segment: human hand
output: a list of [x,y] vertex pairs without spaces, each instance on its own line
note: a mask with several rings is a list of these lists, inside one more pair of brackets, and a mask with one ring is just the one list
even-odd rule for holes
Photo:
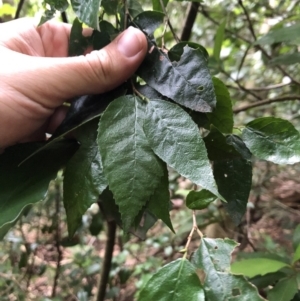
[[66,24],[51,21],[37,28],[32,19],[23,18],[18,20],[0,24],[0,129],[0,149],[21,142],[45,139],[45,133],[50,132],[59,124],[65,115],[62,106],[63,102],[71,98],[79,95],[103,93],[119,85],[132,75],[144,58],[147,48],[147,42],[142,32],[131,27],[116,38],[111,44],[99,51],[93,51],[84,56],[72,57],[67,58],[69,37],[71,26]]

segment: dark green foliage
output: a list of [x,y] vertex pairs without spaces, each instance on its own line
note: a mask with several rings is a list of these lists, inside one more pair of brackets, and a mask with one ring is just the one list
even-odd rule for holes
[[19,144],[6,149],[4,153],[0,156],[0,170],[6,172],[1,172],[0,177],[0,200],[0,227],[7,225],[8,223],[12,224],[26,206],[37,202],[43,200],[48,189],[49,182],[56,178],[57,173],[68,161],[74,154],[78,148],[78,143],[73,140],[66,140],[55,143],[43,151],[38,153],[30,159],[20,165],[21,162],[28,156],[44,145],[44,143],[33,143]]
[[163,95],[184,106],[193,110],[201,112],[211,112],[215,106],[216,102],[213,85],[209,71],[206,65],[206,61],[205,56],[201,50],[197,49],[193,49],[188,46],[184,46],[184,51],[179,61],[171,62],[166,53],[159,49],[149,41],[149,52],[137,73],[143,79],[147,82],[147,84]]
[[300,162],[300,134],[289,121],[273,117],[263,117],[254,120],[246,125],[246,127],[243,131],[243,135],[242,137],[250,151],[256,156],[261,159],[270,161],[279,164],[292,164]]
[[185,111],[175,104],[157,99],[151,101],[147,104],[146,119],[144,125],[144,130],[151,147],[158,156],[170,166],[175,169],[178,173],[215,194],[215,195],[220,196],[215,183],[203,140],[196,125]]
[[245,301],[249,300],[258,301],[266,300],[259,296],[256,288],[248,282],[246,280],[243,276],[233,275],[229,272],[230,266],[230,256],[237,244],[236,242],[228,239],[223,240],[221,239],[216,239],[202,238],[200,246],[194,254],[192,258],[192,262],[196,267],[204,272],[205,276],[203,285],[206,298],[211,301],[230,300],[237,299],[233,297],[238,297],[238,300]]
[[155,300],[168,301],[179,301],[183,300],[198,301],[204,301],[205,299],[203,290],[200,281],[196,272],[196,268],[186,259],[179,259],[161,268],[157,273],[152,276],[144,288],[141,292],[138,300],[143,301],[151,301]]
[[[222,205],[236,224],[240,223],[245,213],[252,183],[252,154],[260,159],[280,164],[292,164],[300,162],[300,134],[290,122],[276,117],[261,117],[247,123],[240,137],[234,125],[232,104],[236,100],[226,85],[219,79],[210,76],[222,71],[222,77],[229,71],[225,67],[235,68],[233,60],[239,60],[238,70],[230,80],[246,94],[251,94],[251,101],[263,99],[269,88],[251,89],[252,82],[244,86],[239,82],[244,80],[243,63],[253,45],[262,51],[267,67],[283,64],[286,68],[299,62],[299,53],[290,51],[299,44],[299,25],[294,17],[285,28],[282,23],[258,40],[253,32],[249,41],[245,41],[238,27],[233,29],[237,39],[242,38],[243,43],[230,39],[226,26],[243,11],[243,3],[239,0],[240,8],[228,13],[229,22],[223,18],[215,21],[204,5],[198,6],[204,18],[208,16],[218,28],[214,36],[209,29],[210,41],[215,36],[214,47],[209,49],[210,56],[202,45],[192,42],[179,42],[174,45],[175,35],[171,36],[161,25],[171,22],[164,12],[169,0],[152,0],[153,11],[144,11],[140,1],[134,0],[121,1],[117,0],[71,0],[71,5],[76,16],[70,33],[69,56],[83,55],[89,47],[98,50],[109,44],[115,37],[129,26],[139,28],[148,40],[148,52],[142,64],[133,76],[114,90],[100,95],[83,95],[72,99],[66,118],[47,142],[39,144],[21,144],[7,149],[0,157],[0,239],[30,205],[43,199],[47,191],[49,181],[55,179],[58,171],[64,167],[64,204],[66,211],[69,235],[73,236],[81,224],[82,217],[90,206],[96,202],[101,210],[91,218],[90,233],[96,236],[102,231],[104,222],[114,222],[124,230],[125,235],[131,233],[142,239],[146,239],[148,230],[160,219],[174,232],[170,214],[172,207],[170,200],[168,166],[171,174],[175,172],[193,182],[195,190],[190,191],[186,198],[186,206],[192,210],[202,210],[209,216],[211,208],[223,201]],[[262,300],[254,286],[243,277],[232,273],[242,273],[260,287],[269,286],[268,299],[272,301],[297,299],[299,277],[298,264],[300,258],[299,229],[295,231],[293,240],[294,254],[289,261],[263,256],[241,260],[230,266],[230,256],[237,243],[230,240],[204,238],[195,223],[181,258],[168,264],[155,273],[141,291],[138,300],[183,301]],[[44,0],[49,7],[45,11],[40,23],[50,20],[57,11],[66,11],[68,4],[65,0]],[[196,231],[200,236],[200,245],[189,262],[189,240]],[[294,84],[298,82],[284,69],[278,69],[282,71],[279,81],[286,77]],[[222,46],[230,42],[230,55],[223,60]],[[20,269],[27,264],[27,254],[23,252],[19,265]],[[88,37],[83,36],[84,24],[94,29]],[[120,283],[126,282],[132,271],[125,271]],[[237,47],[248,50],[242,55],[234,56]],[[238,130],[244,126],[245,120],[237,120]],[[162,37],[156,38],[158,32],[163,30]],[[66,140],[71,135],[76,141]],[[69,245],[78,243],[75,238]],[[285,4],[281,0],[278,9]],[[287,47],[278,49],[282,45]]]
[[202,191],[192,191],[187,195],[186,202],[187,207],[193,210],[201,210],[207,208],[209,204],[217,199],[217,197],[209,191],[204,189],[200,190]]
[[245,213],[252,182],[252,164],[250,160],[251,156],[246,146],[239,137],[232,135],[226,137],[221,134],[216,128],[212,128],[212,130],[204,140],[208,151],[209,160],[213,161],[213,172],[220,192],[227,202],[224,205],[233,221],[237,224],[239,224],[242,218]]
[[96,139],[97,135],[98,119],[96,119],[87,123],[75,131],[74,135],[80,144],[80,148],[66,166],[64,177],[64,195],[63,193],[64,206],[66,210],[69,234],[72,237],[80,224],[82,216],[92,204],[97,202],[99,196],[107,186],[107,181],[103,172],[101,160]]
[[103,167],[111,190],[113,191],[116,202],[120,209],[124,229],[128,230],[137,214],[146,203],[157,187],[163,175],[163,171],[161,165],[156,156],[151,149],[143,130],[144,114],[145,106],[138,97],[130,96],[125,96],[117,99],[108,106],[100,121],[99,128],[98,141],[103,163]]

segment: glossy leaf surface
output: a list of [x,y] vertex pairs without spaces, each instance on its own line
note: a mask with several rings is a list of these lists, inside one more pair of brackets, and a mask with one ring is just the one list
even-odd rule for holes
[[204,301],[205,299],[204,292],[197,274],[196,275],[196,270],[193,266],[188,260],[184,259],[179,259],[168,264],[163,267],[156,273],[152,276],[140,293],[138,301],[151,301],[155,300],[166,301],[180,301],[184,300],[195,301]]
[[230,135],[226,137],[221,134],[216,128],[212,128],[211,132],[204,139],[208,152],[209,159],[213,162],[213,172],[220,192],[227,202],[224,206],[235,224],[239,224],[246,210],[247,204],[252,182],[252,165],[250,160],[251,156],[248,149],[240,138],[234,135]]
[[278,118],[270,117],[262,117],[254,120],[247,124],[245,129],[243,130],[242,137],[246,145],[253,154],[260,159],[270,161],[279,164],[292,164],[300,162],[300,134],[289,121]]
[[99,128],[98,141],[103,164],[103,168],[111,190],[121,213],[124,230],[128,231],[135,217],[148,200],[159,183],[163,174],[162,166],[150,147],[143,130],[144,114],[144,106],[141,100],[129,95],[117,99],[108,106],[100,121]]
[[213,78],[213,83],[217,101],[216,107],[212,113],[208,113],[207,115],[209,119],[211,124],[218,128],[222,133],[231,133],[233,128],[233,117],[232,104],[230,96],[227,88],[223,82],[217,78]]
[[190,191],[186,199],[186,205],[189,209],[196,210],[201,210],[207,208],[209,204],[217,199],[217,197],[209,191],[204,189],[203,189],[199,191]]
[[34,151],[41,147],[45,143],[34,143],[18,144],[12,147],[6,149],[4,153],[0,155],[0,170],[4,171],[0,175],[0,227],[8,223],[13,223],[15,219],[19,216],[24,207],[42,200],[45,196],[48,189],[49,182],[56,178],[57,173],[67,162],[74,154],[78,148],[77,142],[69,140],[65,140],[54,144],[50,147],[19,166],[20,162]]
[[145,80],[147,84],[163,95],[186,107],[199,112],[211,112],[215,106],[216,102],[212,80],[207,66],[207,62],[205,56],[202,51],[185,46],[184,51],[179,61],[170,62],[168,55],[149,42],[149,51],[137,73],[141,78]]
[[204,287],[206,298],[211,301],[230,300],[249,301],[247,300],[256,301],[260,301],[264,300],[258,293],[256,288],[248,282],[246,280],[243,276],[237,276],[229,273],[231,255],[237,243],[228,239],[218,239],[202,238],[200,246],[194,254],[192,258],[192,263],[199,269],[203,271],[205,275],[204,282]]
[[207,152],[203,141],[196,125],[188,114],[181,108],[175,104],[157,99],[151,101],[147,104],[146,117],[144,125],[144,130],[147,137],[152,148],[157,155],[171,167],[175,169],[180,174],[195,183],[210,191],[215,195],[220,197],[214,179],[209,161],[207,157]]
[[64,179],[64,206],[66,210],[69,235],[71,238],[81,223],[82,216],[93,203],[97,202],[99,196],[107,186],[107,181],[103,172],[101,160],[97,142],[97,137],[98,119],[95,119],[76,130],[75,137],[80,142],[80,148],[68,163],[65,170]]
[[79,19],[81,21],[86,24],[90,27],[95,29],[99,29],[98,20],[98,14],[101,1],[102,0],[87,0],[83,1],[79,0],[71,0],[71,4],[74,12]]

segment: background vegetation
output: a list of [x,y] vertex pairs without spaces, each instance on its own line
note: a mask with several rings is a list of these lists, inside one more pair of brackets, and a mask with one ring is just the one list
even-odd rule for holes
[[[238,136],[245,124],[256,118],[272,116],[289,120],[299,131],[300,69],[300,1],[259,0],[255,1],[209,1],[195,3],[170,1],[166,7],[173,33],[162,26],[154,33],[158,38],[164,31],[164,44],[169,49],[174,45],[174,32],[180,40],[189,40],[204,46],[208,52],[210,71],[224,82],[229,90],[233,106],[235,131]],[[0,246],[0,300],[92,300],[97,294],[100,271],[104,258],[105,245],[110,236],[97,205],[93,205],[83,217],[81,226],[72,239],[68,238],[65,213],[62,203],[62,173],[51,183],[46,199],[28,209],[4,238]],[[300,231],[297,227],[300,221],[299,205],[300,197],[300,165],[278,165],[252,157],[253,167],[252,187],[248,201],[246,214],[238,227],[234,225],[220,202],[212,202],[208,208],[197,213],[196,220],[198,226],[208,238],[231,238],[240,243],[233,255],[234,261],[245,264],[233,264],[232,269],[244,274],[256,285],[261,296],[273,300],[300,300],[298,269]],[[138,237],[124,236],[122,230],[117,230],[112,264],[106,298],[110,300],[135,300],[149,279],[161,266],[182,256],[180,250],[184,249],[193,223],[193,218],[185,204],[185,196],[194,187],[191,182],[170,169],[169,174],[172,208],[171,215],[175,235],[160,221],[147,232],[138,233]],[[42,17],[46,3],[23,0],[19,2],[4,1],[0,8],[1,23],[17,17],[30,16]],[[76,16],[69,7],[65,13],[57,13],[55,18],[72,23]],[[199,238],[194,236],[189,246],[189,250],[196,250],[199,245]],[[152,3],[144,1],[142,7],[152,9]]]

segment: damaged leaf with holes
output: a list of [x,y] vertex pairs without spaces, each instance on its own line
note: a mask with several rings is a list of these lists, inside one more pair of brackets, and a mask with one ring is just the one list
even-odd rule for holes
[[261,301],[266,300],[260,296],[255,286],[246,280],[244,276],[238,275],[234,275],[230,273],[230,267],[231,255],[234,249],[237,245],[237,243],[229,239],[220,239],[202,238],[200,246],[197,251],[193,255],[192,260],[192,264],[201,271],[202,276],[201,278],[207,300],[214,301],[226,300],[253,301]]

